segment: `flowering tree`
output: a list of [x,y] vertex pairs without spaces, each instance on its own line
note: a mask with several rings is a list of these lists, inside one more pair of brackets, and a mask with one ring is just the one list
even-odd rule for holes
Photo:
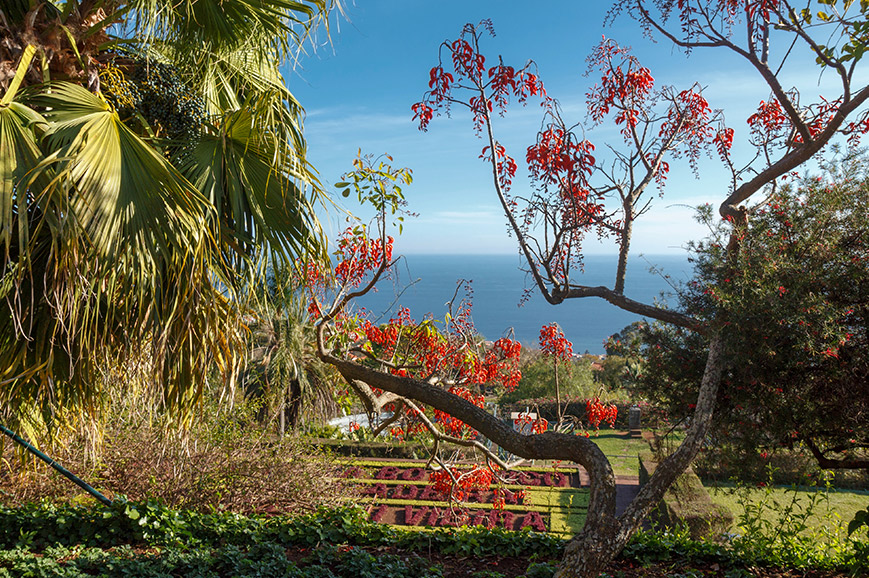
[[[426,380],[379,370],[321,345],[321,356],[346,377],[434,407],[469,425],[514,454],[528,458],[573,460],[586,468],[592,481],[586,526],[567,546],[559,576],[596,576],[626,542],[668,488],[696,455],[708,430],[725,362],[718,322],[633,301],[624,296],[625,273],[633,222],[647,209],[650,187],[664,187],[672,159],[682,159],[696,172],[700,153],[718,156],[733,176],[719,211],[733,229],[727,244],[729,255],[737,255],[750,210],[741,204],[775,184],[841,134],[856,140],[869,126],[863,105],[869,96],[869,87],[855,84],[869,5],[833,0],[819,2],[822,14],[794,7],[786,0],[658,0],[652,7],[644,0],[621,0],[614,6],[613,17],[625,12],[637,19],[646,32],[664,37],[686,50],[713,48],[734,52],[765,81],[771,91],[751,118],[746,146],[757,153],[747,166],[738,167],[731,151],[736,134],[709,105],[698,84],[687,88],[656,87],[652,75],[628,50],[606,39],[591,53],[589,70],[601,79],[587,94],[592,125],[611,121],[620,128],[623,142],[611,145],[611,162],[603,163],[594,157],[595,147],[578,128],[564,121],[557,102],[547,94],[532,63],[518,69],[501,61],[489,66],[479,44],[492,25],[466,26],[459,39],[441,45],[441,59],[430,72],[429,91],[413,107],[414,117],[424,131],[437,114],[449,114],[457,108],[469,111],[474,132],[485,140],[481,155],[490,165],[495,191],[536,286],[550,304],[558,304],[569,298],[599,297],[619,307],[702,335],[710,341],[691,422],[684,443],[658,466],[654,475],[620,516],[615,512],[615,479],[609,463],[597,447],[586,438],[550,432],[522,436],[474,404]],[[530,192],[520,195],[510,193],[518,164],[495,135],[495,112],[504,113],[512,101],[523,104],[537,98],[544,108],[541,130],[525,154],[531,176]],[[786,62],[806,54],[842,82],[840,94],[807,104],[799,100],[799,91],[783,88],[777,72]],[[613,288],[583,286],[573,274],[582,265],[582,241],[590,233],[614,238],[620,251]]]
[[[365,311],[350,311],[347,306],[355,298],[371,290],[379,279],[390,274],[393,264],[393,238],[387,235],[387,221],[393,216],[392,224],[398,227],[407,213],[402,187],[412,181],[410,169],[395,169],[387,162],[393,159],[387,156],[375,158],[360,155],[354,162],[354,169],[338,185],[345,197],[355,191],[360,202],[374,206],[378,213],[372,226],[358,223],[347,228],[337,239],[333,268],[325,268],[321,261],[312,260],[299,267],[305,277],[301,284],[308,294],[308,311],[318,328],[318,343],[321,357],[333,364],[341,360],[380,374],[421,381],[482,411],[485,403],[483,387],[497,387],[509,391],[516,387],[521,377],[519,369],[520,343],[504,336],[489,345],[481,341],[472,325],[470,299],[458,299],[459,289],[449,304],[449,310],[443,322],[430,317],[417,321],[407,308],[399,307],[397,314],[384,323],[373,322]],[[368,380],[342,372],[350,387],[362,401],[372,418],[385,410],[392,411],[392,416],[374,428],[374,436],[386,430],[401,440],[424,432],[430,434],[434,442],[429,463],[435,470],[430,477],[434,487],[452,501],[461,501],[466,493],[505,480],[500,474],[511,467],[486,448],[477,431],[458,415],[423,399],[408,397]],[[486,467],[459,468],[445,462],[437,451],[444,442],[473,448],[487,457]],[[504,507],[503,491],[498,489],[495,505]]]
[[562,423],[562,418],[559,377],[559,365],[564,364],[569,372],[570,368],[570,362],[572,358],[572,344],[565,336],[556,322],[542,327],[540,333],[539,341],[542,354],[552,360],[555,377],[556,408],[558,425]]

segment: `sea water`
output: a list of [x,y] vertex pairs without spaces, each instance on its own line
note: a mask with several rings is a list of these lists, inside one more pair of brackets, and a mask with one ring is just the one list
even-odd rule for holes
[[[464,283],[469,283],[472,289],[472,315],[476,331],[491,341],[510,334],[527,346],[537,346],[541,326],[556,321],[573,344],[574,353],[603,353],[603,343],[607,337],[642,317],[622,310],[599,298],[570,299],[556,306],[548,304],[534,286],[531,277],[521,270],[519,257],[507,255],[420,255],[403,256],[391,278],[383,280],[378,284],[377,290],[357,300],[356,307],[366,307],[372,319],[387,320],[400,305],[409,309],[413,318],[419,321],[429,314],[442,321],[448,311],[448,304],[457,295],[456,304],[465,296]],[[687,255],[656,255],[632,258],[629,262],[625,290],[626,297],[645,303],[664,302],[676,307],[675,289],[690,278],[691,270]],[[614,287],[616,256],[593,255],[585,258],[584,273],[572,273],[572,282],[582,285]],[[531,290],[524,300],[526,288]]]

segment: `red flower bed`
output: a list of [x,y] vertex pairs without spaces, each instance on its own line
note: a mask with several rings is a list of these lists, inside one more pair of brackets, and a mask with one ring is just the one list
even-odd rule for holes
[[[472,489],[464,492],[462,500],[466,507],[450,507],[444,494],[436,485],[423,483],[429,480],[429,472],[425,467],[383,466],[368,468],[363,463],[346,469],[344,476],[364,480],[362,496],[375,499],[370,511],[372,521],[400,525],[445,527],[452,527],[464,525],[478,525],[516,530],[528,527],[535,531],[548,531],[550,523],[549,515],[524,506],[524,490],[510,489],[493,484],[486,489]],[[511,485],[558,488],[580,487],[579,476],[575,470],[557,471],[553,469],[536,471],[522,470],[510,473]],[[423,503],[398,505],[377,503],[381,500],[398,500]],[[444,506],[432,505],[431,502],[441,502]]]

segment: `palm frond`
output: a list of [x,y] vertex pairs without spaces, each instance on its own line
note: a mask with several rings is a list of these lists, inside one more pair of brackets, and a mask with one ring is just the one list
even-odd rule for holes
[[[31,170],[44,159],[38,144],[35,130],[37,126],[47,127],[47,123],[39,114],[21,103],[13,102],[0,107],[0,244],[3,248],[6,261],[27,256],[30,235],[28,218],[19,218],[20,212],[28,205],[27,192],[27,182],[31,175]],[[18,233],[17,243],[14,252],[18,254],[13,257],[12,236],[16,229]],[[48,184],[42,181],[43,186]]]
[[46,109],[45,118],[52,123],[45,136],[45,145],[52,155],[57,173],[68,176],[76,188],[71,203],[77,219],[88,235],[100,258],[107,259],[132,251],[138,255],[148,274],[154,273],[154,256],[187,251],[205,240],[204,228],[209,205],[196,189],[163,157],[122,123],[106,103],[82,87],[71,83],[58,83],[48,92],[42,92],[32,97],[31,102]]
[[252,256],[254,246],[267,246],[276,258],[284,260],[307,253],[320,251],[322,233],[313,208],[304,191],[297,183],[304,178],[298,166],[277,154],[269,140],[262,138],[250,113],[246,110],[241,110],[226,115],[216,129],[216,133],[203,136],[184,172],[217,209],[222,222],[239,243],[247,247],[246,254]]
[[280,60],[285,59],[305,37],[309,29],[327,16],[332,3],[326,0],[296,1],[292,0],[132,0],[128,4],[138,16],[132,20],[137,25],[138,40],[145,44],[158,40],[194,50],[189,56],[196,58],[195,50],[201,48],[208,52],[217,53],[249,43],[253,40]]

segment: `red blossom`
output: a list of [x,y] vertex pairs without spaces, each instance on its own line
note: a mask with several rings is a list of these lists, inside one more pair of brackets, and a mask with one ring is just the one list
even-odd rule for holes
[[[516,173],[517,167],[515,160],[507,154],[504,146],[497,143],[495,145],[495,164],[499,182],[505,191],[509,190]],[[487,146],[482,149],[480,157],[485,160],[492,160],[491,154],[487,154],[491,147]]]
[[541,351],[545,356],[552,357],[559,360],[568,361],[573,357],[572,344],[564,335],[557,323],[553,323],[543,326],[540,331],[539,340]]
[[645,110],[654,88],[654,80],[648,68],[641,66],[637,58],[630,54],[629,48],[619,46],[613,41],[603,38],[602,42],[594,49],[588,60],[590,70],[598,69],[601,73],[601,79],[587,94],[587,104],[590,116],[595,123],[600,123],[612,110],[616,111],[615,120],[616,124],[624,124],[623,133],[629,139],[632,130],[638,124],[641,111]]
[[425,102],[420,102],[413,104],[411,108],[414,113],[412,120],[416,120],[419,119],[419,129],[423,131],[427,131],[428,126],[433,117],[434,109]]
[[782,130],[788,126],[789,122],[778,100],[772,99],[769,102],[761,101],[756,112],[747,119],[751,132],[757,139],[768,140],[775,135],[781,134]]
[[587,419],[591,427],[598,431],[601,422],[609,423],[611,427],[614,427],[618,412],[617,406],[613,404],[603,404],[598,397],[593,398],[595,399],[587,400],[586,405]]
[[430,72],[430,79],[429,86],[436,103],[439,103],[448,98],[454,78],[452,74],[445,72],[441,66],[437,66],[432,68]]
[[511,93],[516,93],[517,89],[521,90],[521,86],[517,82],[517,76],[513,67],[500,64],[498,66],[490,68],[488,73],[490,78],[491,98],[503,113],[506,109],[508,102],[508,98]]
[[384,241],[369,238],[364,234],[349,227],[338,239],[336,254],[338,258],[338,263],[334,270],[335,277],[341,284],[351,287],[356,287],[360,285],[367,274],[376,270],[384,263],[391,261],[394,239],[390,236]]

